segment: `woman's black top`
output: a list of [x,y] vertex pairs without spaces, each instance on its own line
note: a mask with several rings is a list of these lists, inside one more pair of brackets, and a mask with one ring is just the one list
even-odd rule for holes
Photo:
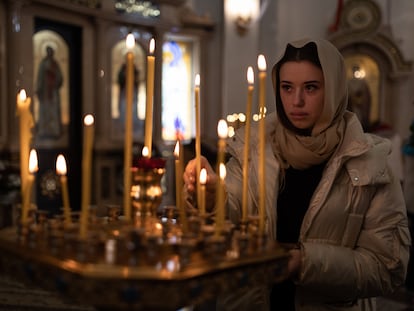
[[[280,191],[277,203],[277,241],[281,243],[298,243],[300,230],[304,216],[308,208],[312,196],[321,179],[322,173],[326,163],[323,163],[304,170],[298,170],[291,167],[285,171],[284,185]],[[275,284],[272,288],[270,299],[271,305],[271,310],[295,310],[294,305],[295,284],[291,281],[287,280],[283,282]]]

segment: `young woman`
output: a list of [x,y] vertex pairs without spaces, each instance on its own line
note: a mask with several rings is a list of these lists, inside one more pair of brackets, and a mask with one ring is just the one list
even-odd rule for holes
[[[346,74],[342,56],[332,44],[324,40],[302,40],[288,44],[283,55],[272,71],[277,113],[269,114],[266,118],[266,227],[268,236],[286,245],[292,245],[288,267],[290,278],[270,288],[242,288],[237,292],[218,298],[216,307],[220,310],[375,310],[375,296],[387,295],[403,284],[406,273],[410,242],[406,212],[401,186],[387,165],[387,155],[390,151],[390,141],[364,132],[356,115],[346,110],[348,99]],[[228,143],[228,151],[231,157],[227,164],[226,186],[228,215],[233,222],[238,223],[241,217],[243,149],[244,133],[242,128]],[[250,169],[249,180],[250,214],[257,214],[258,190],[258,151],[257,128],[252,128],[249,165]],[[195,162],[190,160],[184,174],[185,188],[189,197],[194,196]],[[209,194],[213,195],[217,176],[204,157],[201,164],[208,169]]]

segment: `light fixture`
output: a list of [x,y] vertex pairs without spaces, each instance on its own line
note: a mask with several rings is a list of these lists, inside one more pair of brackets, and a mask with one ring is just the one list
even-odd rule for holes
[[238,34],[242,36],[246,34],[253,20],[255,13],[255,4],[257,0],[229,0],[229,6],[228,8],[230,13],[233,17],[236,28]]
[[353,74],[354,78],[359,79],[364,79],[366,75],[366,73],[364,69],[357,65],[353,66]]
[[143,17],[147,17],[154,18],[159,17],[160,13],[159,7],[151,1],[131,0],[115,0],[115,4],[114,6],[116,11],[120,13],[127,13],[129,14],[134,13],[142,15]]

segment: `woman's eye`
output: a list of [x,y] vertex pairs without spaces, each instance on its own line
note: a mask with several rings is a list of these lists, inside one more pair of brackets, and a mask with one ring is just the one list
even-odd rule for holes
[[293,88],[291,86],[286,84],[282,84],[281,87],[282,90],[287,91],[291,90]]
[[306,85],[305,89],[308,91],[313,91],[317,89],[317,86],[312,84],[308,84],[310,85]]

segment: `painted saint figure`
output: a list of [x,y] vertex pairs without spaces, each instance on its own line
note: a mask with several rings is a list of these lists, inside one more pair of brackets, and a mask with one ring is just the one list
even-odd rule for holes
[[54,49],[48,45],[46,48],[46,55],[40,63],[37,78],[37,85],[36,90],[39,103],[39,115],[37,125],[37,132],[39,137],[56,139],[60,137],[62,133],[61,110],[60,93],[59,93],[63,83],[63,76],[59,65],[54,56]]

